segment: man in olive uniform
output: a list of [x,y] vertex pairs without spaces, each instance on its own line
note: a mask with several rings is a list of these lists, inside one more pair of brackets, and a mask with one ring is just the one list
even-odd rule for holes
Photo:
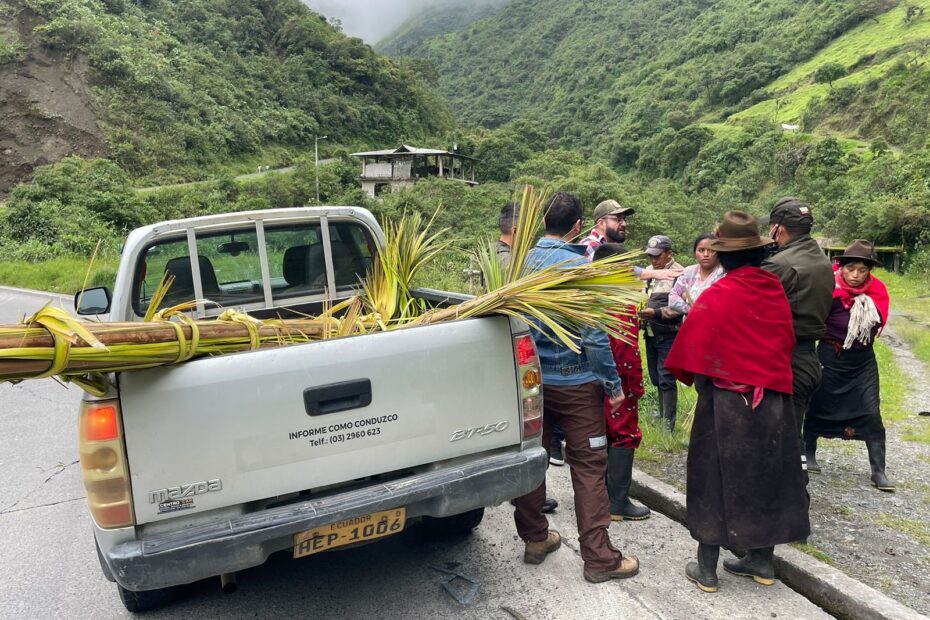
[[770,235],[778,245],[778,252],[764,261],[762,268],[778,276],[784,288],[791,308],[796,342],[792,357],[793,387],[793,401],[798,433],[802,430],[803,420],[813,395],[821,380],[821,366],[816,353],[816,342],[825,333],[825,322],[831,308],[834,285],[834,274],[831,263],[810,234],[813,222],[810,206],[797,198],[786,197],[779,200],[772,209],[769,217]]

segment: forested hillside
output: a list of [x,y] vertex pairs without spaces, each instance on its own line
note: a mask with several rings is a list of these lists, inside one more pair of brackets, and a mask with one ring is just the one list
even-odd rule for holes
[[[297,0],[0,0],[0,114],[5,126],[0,132],[0,149],[19,171],[0,191],[29,174],[33,165],[54,161],[69,153],[88,155],[110,154],[129,175],[154,180],[198,178],[204,165],[228,160],[268,145],[312,145],[314,134],[325,134],[340,144],[407,141],[444,132],[452,123],[450,114],[434,95],[422,89],[406,70],[378,55],[360,40],[347,37]],[[36,143],[36,135],[49,135]]]
[[495,15],[456,32],[428,39],[407,52],[434,62],[441,91],[465,121],[493,127],[517,118],[537,118],[568,145],[610,154],[619,165],[634,160],[642,141],[666,127],[678,128],[708,116],[719,121],[764,96],[762,89],[828,44],[834,38],[893,6],[891,0],[849,0],[819,1],[773,0],[761,3],[750,0],[633,0],[625,3],[590,0],[514,0]]

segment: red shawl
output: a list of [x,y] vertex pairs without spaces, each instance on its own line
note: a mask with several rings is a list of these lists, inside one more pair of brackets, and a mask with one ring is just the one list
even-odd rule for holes
[[789,303],[778,277],[759,268],[746,266],[729,272],[703,293],[688,315],[676,338],[665,365],[677,379],[688,385],[692,384],[696,373],[741,384],[769,389],[788,394],[792,393],[791,355],[796,343]]
[[842,270],[837,265],[835,276],[835,286],[832,297],[841,301],[843,306],[847,311],[851,308],[857,296],[865,294],[872,299],[881,317],[881,324],[885,325],[888,320],[890,304],[890,298],[884,283],[871,274],[864,284],[857,288],[850,286],[842,277]]

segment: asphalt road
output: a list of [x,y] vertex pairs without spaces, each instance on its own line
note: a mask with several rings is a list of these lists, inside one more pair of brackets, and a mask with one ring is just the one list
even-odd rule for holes
[[[216,578],[190,585],[179,602],[146,617],[157,618],[221,617],[226,618],[308,617],[320,618],[520,618],[533,619],[676,618],[829,618],[824,612],[780,583],[767,588],[720,571],[722,589],[716,594],[703,594],[684,578],[683,569],[697,547],[683,527],[659,514],[644,522],[612,524],[611,537],[620,548],[641,558],[642,573],[633,579],[594,585],[583,581],[570,490],[568,467],[550,469],[550,494],[563,502],[551,523],[564,534],[565,545],[538,567],[521,562],[522,546],[515,534],[509,505],[489,509],[481,526],[468,538],[433,540],[415,525],[399,535],[367,546],[295,560],[285,553],[274,556],[264,565],[238,574],[238,592],[225,596]],[[119,600],[115,586],[103,578],[98,566],[77,463],[75,418],[81,391],[46,380],[0,386],[0,618],[116,618],[128,616]],[[0,287],[0,323],[16,322],[45,303],[45,298]],[[458,603],[440,586],[445,576],[430,566],[453,570],[478,582],[478,594],[468,606]]]

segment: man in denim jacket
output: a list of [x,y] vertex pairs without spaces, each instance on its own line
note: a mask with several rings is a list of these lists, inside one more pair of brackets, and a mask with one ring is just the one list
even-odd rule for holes
[[[576,353],[536,330],[534,336],[542,369],[544,417],[543,445],[548,445],[554,424],[559,423],[563,428],[567,441],[566,459],[570,466],[585,579],[593,583],[634,576],[640,564],[635,556],[623,556],[610,542],[608,532],[610,522],[609,503],[605,485],[607,445],[603,400],[606,391],[612,407],[619,407],[624,398],[606,332],[594,329],[582,329],[580,336],[581,353]],[[565,242],[578,236],[584,223],[581,202],[575,195],[557,192],[547,205],[545,220],[545,235],[527,257],[525,270],[532,272],[554,265],[576,266],[587,263],[584,246]],[[561,544],[560,533],[548,529],[548,520],[540,511],[546,494],[545,481],[537,489],[516,500],[515,520],[518,533],[525,542],[524,562],[535,564],[542,563],[548,553],[556,550]]]

